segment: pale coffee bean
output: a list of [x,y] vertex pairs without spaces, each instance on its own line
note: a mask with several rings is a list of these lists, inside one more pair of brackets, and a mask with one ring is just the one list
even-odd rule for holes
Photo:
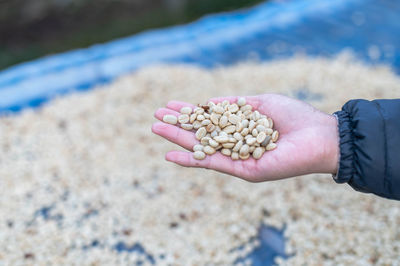
[[222,129],[227,126],[228,120],[229,119],[225,116],[222,116],[219,121],[219,125],[221,128]]
[[206,127],[206,131],[209,132],[215,132],[215,125],[213,124],[208,124]]
[[210,119],[214,125],[218,125],[219,124],[219,120],[221,116],[220,114],[213,113],[210,115]]
[[264,149],[262,147],[259,147],[255,148],[255,149],[252,154],[253,158],[257,160],[261,158],[264,152]]
[[269,151],[275,149],[277,146],[277,144],[270,142],[272,143],[270,143],[266,146],[266,150]]
[[239,141],[235,144],[235,145],[232,150],[235,152],[238,152],[241,148],[243,145],[243,141],[241,140]]
[[242,160],[246,160],[250,157],[250,153],[245,154],[247,155],[243,155],[239,154],[239,158]]
[[192,112],[192,108],[190,107],[183,107],[180,109],[180,113],[183,114],[190,115]]
[[207,136],[203,137],[200,141],[200,143],[204,146],[209,145],[209,140],[210,142],[211,138]]
[[194,110],[194,114],[195,113],[199,115],[203,114],[204,113],[204,109],[200,107],[196,107]]
[[257,135],[256,139],[258,143],[263,143],[263,142],[267,136],[265,132],[261,132]]
[[252,109],[252,106],[247,104],[243,106],[239,109],[243,112],[243,113],[249,111],[253,110]]
[[236,104],[231,104],[230,106],[229,104],[228,110],[232,113],[234,113],[238,111],[239,109],[238,105]]
[[241,132],[243,129],[243,124],[240,122],[239,121],[236,125],[236,130],[237,132]]
[[200,114],[197,115],[197,120],[200,121],[206,120],[205,119],[204,115]]
[[179,115],[178,120],[180,124],[185,124],[189,122],[189,115],[187,114],[181,114],[183,115]]
[[237,105],[241,107],[242,106],[246,105],[246,99],[243,97],[239,97],[237,101]]
[[253,137],[251,136],[253,135],[247,135],[243,138],[246,140]]
[[270,128],[274,128],[273,127],[274,124],[272,119],[271,118],[267,118],[267,119],[269,123],[268,127]]
[[222,130],[227,133],[229,133],[227,134],[234,133],[236,131],[236,127],[235,125],[231,125],[226,127]]
[[200,140],[204,137],[206,136],[207,132],[205,128],[204,127],[200,127],[196,132],[195,135],[198,140]]
[[191,124],[181,124],[181,128],[185,129],[186,130],[192,130],[193,129],[193,125]]
[[196,151],[203,151],[203,147],[204,149],[203,145],[197,144],[193,146],[193,149],[194,153]]
[[210,139],[209,141],[209,145],[214,148],[218,147],[219,143],[213,139]]
[[189,121],[190,123],[194,123],[197,117],[197,114],[193,113],[195,114],[191,114],[190,117]]
[[249,145],[246,144],[242,146],[239,151],[239,154],[243,156],[247,155],[249,152],[249,147],[250,149]]
[[271,138],[273,142],[276,142],[277,141],[279,136],[279,132],[278,131],[274,131],[272,134]]
[[229,120],[229,117],[233,114],[229,111],[225,111],[223,114],[223,116],[226,116]]
[[178,120],[176,116],[172,115],[164,115],[163,117],[163,121],[166,123],[174,125],[177,124]]
[[214,140],[218,142],[219,143],[225,143],[229,141],[229,138],[226,136],[217,136],[213,138],[215,139]]
[[206,154],[204,152],[200,151],[196,151],[193,153],[193,157],[197,160],[203,160],[205,158]]
[[248,127],[249,123],[249,120],[245,119],[241,121],[242,124],[244,128]]
[[243,114],[245,117],[245,118],[250,120],[251,119],[252,111],[250,110],[246,110],[248,111],[244,111]]
[[231,155],[231,159],[234,160],[239,160],[239,153],[236,152],[232,152]]
[[225,110],[224,109],[223,107],[217,105],[217,107],[216,105],[213,109],[215,113],[219,114],[223,114]]
[[251,137],[246,140],[246,144],[250,145],[250,146],[256,143],[256,138],[252,137]]
[[206,126],[212,123],[211,122],[209,119],[206,119],[201,122],[202,126]]
[[[258,124],[263,126],[265,128],[269,128],[269,123],[267,119],[265,118],[263,118],[257,121]],[[266,129],[262,130],[265,131],[265,130]]]
[[238,141],[243,140],[243,136],[238,132],[235,132],[233,135],[234,138],[238,140]]
[[253,151],[257,148],[254,146],[250,146],[249,151],[249,153],[253,153]]
[[235,125],[240,122],[240,118],[236,115],[233,114],[229,116],[228,121],[231,123]]
[[250,132],[255,128],[256,124],[256,122],[252,120],[249,121],[249,126],[248,127]]
[[228,134],[226,132],[222,131],[219,133],[219,136],[224,136],[229,138]]
[[196,120],[196,121],[193,122],[193,128],[197,130],[198,129],[201,127],[201,122]]
[[[266,131],[266,127],[260,124],[256,126],[257,131],[260,132],[265,132]],[[266,119],[265,121],[267,121]]]
[[234,143],[238,142],[236,141],[238,140],[233,137],[229,137],[229,142]]
[[213,147],[209,146],[206,146],[203,148],[203,152],[209,155],[211,155],[215,153],[216,151]]
[[249,128],[245,128],[241,131],[241,135],[243,136],[247,136],[249,132]]
[[273,129],[270,128],[266,128],[266,131],[265,131],[267,135],[272,135],[273,133]]
[[231,156],[231,150],[229,149],[223,148],[222,150],[221,148],[221,153],[226,156]]
[[232,149],[235,145],[235,143],[227,142],[228,143],[224,143],[222,144],[223,148]]

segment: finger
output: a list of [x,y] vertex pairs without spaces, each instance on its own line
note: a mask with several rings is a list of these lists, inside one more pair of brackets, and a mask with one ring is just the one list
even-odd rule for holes
[[260,106],[261,100],[260,102],[260,97],[258,96],[245,96],[244,98],[246,99],[246,103],[254,107],[254,108],[258,108]]
[[197,160],[193,158],[193,152],[175,151],[171,151],[166,154],[166,160],[177,164],[186,167],[194,167],[210,169],[214,170],[235,176],[242,178],[246,178],[248,175],[245,165],[247,163],[249,165],[253,163],[254,165],[255,161],[253,158],[254,162],[246,161],[248,162],[238,161],[234,161],[229,157],[225,156],[218,152],[212,155],[207,155],[205,159],[201,160]]
[[192,111],[196,106],[194,105],[189,103],[178,101],[171,101],[167,103],[167,108],[171,109],[177,112],[180,112],[181,108],[184,107],[188,107],[192,108]]
[[189,167],[199,167],[203,168],[212,169],[223,172],[228,172],[231,167],[231,159],[225,156],[220,153],[216,153],[212,155],[207,155],[205,159],[201,160],[197,160],[193,158],[193,153],[191,152],[175,151],[171,151],[166,154],[166,160],[173,162],[182,166]]
[[152,127],[152,132],[188,150],[192,150],[194,145],[198,144],[199,142],[195,137],[194,133],[172,125],[161,122],[156,122]]
[[163,121],[163,118],[164,116],[170,114],[168,115],[173,115],[177,117],[179,116],[179,113],[173,110],[166,108],[159,108],[155,113],[155,115],[154,116],[161,121]]
[[239,97],[244,97],[246,100],[246,104],[248,104],[254,107],[254,108],[258,108],[259,104],[260,106],[260,101],[258,97],[256,96],[227,96],[223,97],[218,97],[212,98],[208,101],[211,101],[215,103],[219,103],[224,101],[227,100],[231,103],[236,103]]

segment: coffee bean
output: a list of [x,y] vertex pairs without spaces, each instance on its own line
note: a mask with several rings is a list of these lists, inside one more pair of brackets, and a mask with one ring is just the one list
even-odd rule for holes
[[172,115],[164,115],[163,117],[163,121],[166,123],[174,125],[177,124],[178,120],[176,116]]

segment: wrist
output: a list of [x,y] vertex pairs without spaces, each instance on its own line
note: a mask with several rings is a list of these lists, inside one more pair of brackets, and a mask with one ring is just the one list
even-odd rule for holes
[[334,115],[326,115],[325,127],[327,133],[326,152],[325,157],[326,173],[336,175],[338,170],[340,152],[339,145],[338,121]]

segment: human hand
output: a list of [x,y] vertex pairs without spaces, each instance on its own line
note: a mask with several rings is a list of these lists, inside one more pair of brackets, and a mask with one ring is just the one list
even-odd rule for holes
[[[272,118],[274,122],[274,127],[280,134],[276,149],[266,152],[258,161],[252,158],[234,161],[218,152],[212,155],[208,155],[204,160],[193,159],[192,152],[178,151],[171,151],[166,154],[166,160],[188,167],[200,167],[214,170],[236,176],[251,182],[258,182],[281,179],[295,176],[313,173],[336,173],[338,160],[339,142],[336,118],[320,111],[301,101],[277,94],[266,94],[262,95],[245,97],[248,104],[252,105],[253,109]],[[191,151],[194,145],[199,143],[193,132],[184,130],[177,126],[160,122],[153,124],[152,131],[156,134]],[[172,101],[167,104],[167,108],[161,108],[156,111],[155,117],[162,121],[163,115],[170,114],[178,116],[180,109],[185,106],[196,107],[191,104],[176,101]],[[209,99],[216,103],[227,100],[232,103],[237,101],[237,96]]]

